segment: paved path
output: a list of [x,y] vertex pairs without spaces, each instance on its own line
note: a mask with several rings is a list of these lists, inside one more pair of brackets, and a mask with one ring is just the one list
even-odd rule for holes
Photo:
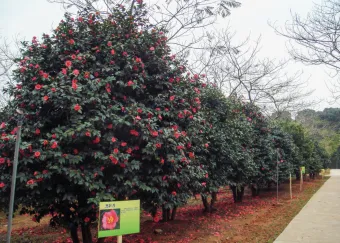
[[286,228],[276,240],[274,243],[340,243],[340,169],[335,170],[331,170],[331,177],[310,200],[294,219],[289,224]]

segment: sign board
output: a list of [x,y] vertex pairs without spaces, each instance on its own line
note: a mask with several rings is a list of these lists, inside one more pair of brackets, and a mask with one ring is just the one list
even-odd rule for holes
[[98,235],[98,238],[108,237],[115,236],[120,236],[128,234],[139,233],[140,231],[140,200],[129,200],[125,201],[100,202],[99,209]]
[[302,174],[305,174],[305,167],[303,166],[304,167],[300,167],[300,169],[302,172]]

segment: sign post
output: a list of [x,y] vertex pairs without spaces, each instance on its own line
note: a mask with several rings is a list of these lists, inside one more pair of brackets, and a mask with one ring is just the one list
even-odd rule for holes
[[123,235],[138,233],[140,232],[140,200],[128,200],[125,201],[100,202],[99,207],[98,238],[117,236],[117,243],[122,243]]
[[8,243],[12,242],[11,241],[12,224],[13,216],[14,203],[15,193],[17,174],[17,170],[19,154],[19,149],[20,145],[21,135],[22,122],[23,121],[19,120],[18,125],[18,130],[16,138],[15,148],[13,165],[12,174],[11,188],[10,197],[9,213],[8,218],[7,234],[6,241]]
[[117,236],[117,243],[123,243],[122,238],[123,240],[122,236]]

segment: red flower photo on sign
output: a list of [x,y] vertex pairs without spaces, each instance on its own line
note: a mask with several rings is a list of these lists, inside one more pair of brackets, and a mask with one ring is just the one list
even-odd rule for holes
[[120,209],[112,209],[108,210],[104,210],[100,212],[100,229],[103,230],[111,230],[120,229]]

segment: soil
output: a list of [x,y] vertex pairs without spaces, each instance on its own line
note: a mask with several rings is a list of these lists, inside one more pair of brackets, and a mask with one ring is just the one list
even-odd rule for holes
[[[291,220],[302,208],[316,191],[320,188],[327,178],[319,179],[305,181],[303,187],[303,191],[300,193],[299,181],[293,181],[293,200],[290,199],[289,188],[289,184],[285,183],[279,186],[279,201],[277,202],[275,187],[269,190],[264,189],[260,192],[260,196],[255,198],[251,198],[251,191],[247,189],[242,203],[233,204],[232,193],[229,188],[222,188],[218,194],[218,200],[216,204],[217,211],[213,213],[204,213],[200,197],[192,198],[187,205],[178,209],[176,220],[164,223],[156,223],[152,221],[152,217],[148,214],[144,214],[141,219],[141,233],[122,237],[124,243],[187,243],[191,242],[198,243],[256,243],[273,242],[277,236],[281,233]],[[25,215],[18,215],[14,218],[12,242],[19,243],[44,243],[57,243],[72,242],[68,232],[64,229],[58,226],[53,228],[49,226],[49,218],[44,218],[40,223],[36,223],[31,220],[31,216]],[[5,215],[0,213],[0,242],[5,242],[7,222]],[[116,238],[107,238],[104,242],[116,242]],[[97,229],[95,223],[93,226],[93,234],[95,237]],[[163,233],[157,234],[154,233],[155,229],[161,229]]]

